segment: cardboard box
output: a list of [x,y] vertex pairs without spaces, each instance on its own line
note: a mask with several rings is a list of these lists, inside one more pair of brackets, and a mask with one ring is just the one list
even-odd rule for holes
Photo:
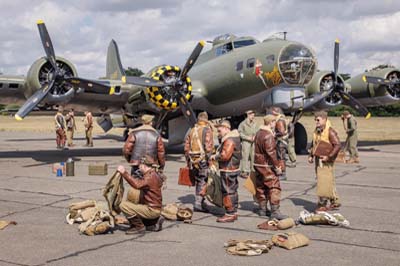
[[97,163],[95,164],[89,164],[89,175],[107,175],[108,173],[108,167],[107,163]]

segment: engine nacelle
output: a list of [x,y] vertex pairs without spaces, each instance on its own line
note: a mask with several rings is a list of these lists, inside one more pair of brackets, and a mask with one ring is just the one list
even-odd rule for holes
[[[308,97],[321,92],[329,90],[333,84],[333,73],[329,71],[318,71],[313,77],[310,83],[306,88],[306,92]],[[333,92],[333,93],[313,106],[311,108],[317,110],[322,109],[330,109],[341,104],[342,102],[341,96],[337,92]],[[337,82],[343,86],[347,92],[349,88],[345,87],[344,81],[342,77],[338,76],[338,80]]]
[[[176,109],[179,105],[179,100],[181,97],[176,88],[167,85],[163,87],[148,87],[146,91],[148,95],[151,102],[155,104],[158,108],[166,110],[172,110]],[[162,65],[153,68],[145,75],[155,80],[161,80],[168,84],[169,83],[173,84],[181,71],[179,67],[166,65]],[[186,99],[190,101],[192,97],[192,87],[190,78],[187,75],[186,78],[179,90],[181,90]]]
[[[27,73],[27,77],[26,81],[24,94],[26,98],[28,98],[45,85],[51,79],[52,71],[52,66],[48,60],[44,56],[34,62]],[[49,93],[44,102],[53,104],[62,102],[65,103],[69,101],[74,95],[74,89],[65,83],[61,83],[53,88]],[[56,57],[57,64],[60,70],[65,72],[66,76],[77,76],[77,72],[76,69],[72,63],[66,59],[61,57]]]
[[363,80],[363,76],[379,77],[384,79],[393,80],[398,80],[400,77],[400,70],[395,68],[384,68],[382,69],[374,70],[360,74],[346,81],[346,85],[351,88],[351,94],[355,97],[362,103],[367,106],[373,106],[388,105],[396,103],[400,100],[400,84],[392,85],[386,85],[368,84]]
[[270,94],[267,95],[264,100],[262,106],[263,109],[273,106],[279,107],[286,112],[289,112],[297,110],[303,106],[303,100],[305,96],[305,90],[301,87],[297,87],[277,86],[272,89]]

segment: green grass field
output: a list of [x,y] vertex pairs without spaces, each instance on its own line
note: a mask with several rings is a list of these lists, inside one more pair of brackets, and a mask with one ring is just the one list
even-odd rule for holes
[[[364,141],[400,141],[400,117],[373,117],[368,120],[360,117],[357,118],[359,131],[359,140]],[[54,127],[53,116],[29,116],[22,121],[16,121],[12,116],[0,116],[0,131],[15,131],[38,132],[45,132],[49,133],[54,132]],[[301,118],[300,122],[304,125],[307,131],[309,139],[310,141],[315,125],[313,116],[311,116]],[[339,132],[339,136],[342,141],[344,141],[346,136],[343,127],[342,120],[338,117],[332,117],[330,119],[335,129]],[[76,117],[77,127],[77,133],[84,132],[82,117]],[[104,132],[95,122],[94,130],[94,134],[103,134]],[[113,134],[122,135],[123,129],[113,129],[107,133]],[[258,117],[256,122],[261,123],[262,122],[262,118]]]

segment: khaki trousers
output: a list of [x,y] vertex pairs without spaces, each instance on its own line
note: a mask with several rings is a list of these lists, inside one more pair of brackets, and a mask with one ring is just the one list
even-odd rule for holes
[[66,132],[67,140],[67,145],[69,146],[73,145],[73,141],[74,131],[73,129],[67,129],[67,134]]
[[241,172],[244,172],[249,174],[253,170],[254,156],[254,146],[252,142],[244,141],[241,142],[242,146],[242,151],[241,149],[242,154],[242,158],[240,162],[240,168]]
[[89,145],[93,145],[92,133],[93,127],[89,127],[91,128],[87,128],[85,131],[86,137],[86,144]]
[[319,163],[317,158],[316,163],[317,186],[317,194],[320,202],[326,202],[327,199],[329,199],[331,203],[340,203],[339,198],[336,187],[334,168],[334,163]]
[[293,163],[295,163],[297,158],[296,158],[294,138],[289,138],[288,143],[288,152],[289,160]]
[[119,206],[121,210],[126,216],[128,218],[132,218],[137,216],[141,218],[148,219],[154,219],[158,218],[161,214],[161,210],[150,207],[149,206],[144,204],[140,204],[140,190],[139,190],[132,188],[128,191],[127,199],[120,204]]

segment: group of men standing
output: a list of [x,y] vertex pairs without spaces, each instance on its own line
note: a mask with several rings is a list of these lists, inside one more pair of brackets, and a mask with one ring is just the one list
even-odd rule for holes
[[[288,217],[280,212],[281,189],[280,178],[285,171],[286,149],[289,149],[290,130],[288,124],[279,108],[272,108],[269,113],[263,119],[262,127],[257,127],[254,118],[254,111],[248,111],[246,120],[239,125],[239,130],[232,130],[229,120],[223,120],[215,125],[209,122],[207,112],[198,113],[198,122],[190,129],[185,140],[184,152],[187,164],[195,180],[195,196],[194,211],[208,212],[208,206],[205,201],[205,192],[210,168],[217,164],[220,172],[222,200],[225,214],[216,221],[222,223],[233,222],[238,219],[237,211],[239,202],[238,193],[238,176],[249,178],[250,171],[255,173],[255,198],[259,206],[259,215],[280,220]],[[153,116],[143,114],[142,119],[143,125],[132,130],[123,148],[123,154],[132,167],[130,174],[122,165],[117,168],[122,176],[131,186],[127,199],[121,203],[120,208],[129,221],[130,227],[125,233],[134,234],[161,230],[164,219],[161,215],[162,201],[162,186],[165,181],[163,171],[165,164],[165,148],[160,135],[152,126]],[[326,113],[322,111],[315,114],[316,127],[314,133],[308,161],[315,164],[318,202],[316,211],[326,211],[340,207],[339,197],[336,190],[334,172],[334,162],[340,149],[340,141],[336,132],[332,127]],[[217,129],[219,144],[215,150],[214,142],[214,125]],[[320,151],[321,142],[328,143],[330,148]]]
[[[77,130],[75,118],[74,109],[72,109],[64,116],[62,108],[59,108],[54,118],[56,135],[56,139],[57,149],[64,149],[66,144],[70,147],[74,147],[73,140],[75,131]],[[85,116],[83,120],[85,129],[86,142],[86,146],[93,147],[93,140],[92,136],[93,124],[93,117],[90,111],[85,111]]]

